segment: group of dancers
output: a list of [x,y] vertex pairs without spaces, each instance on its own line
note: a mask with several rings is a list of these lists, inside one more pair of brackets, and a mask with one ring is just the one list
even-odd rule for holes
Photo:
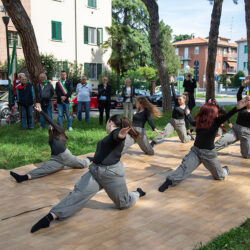
[[[188,142],[191,138],[187,133],[185,122],[185,118],[196,128],[196,137],[193,145],[190,151],[184,158],[181,164],[176,170],[169,174],[158,190],[163,193],[168,187],[176,185],[185,179],[202,163],[210,172],[215,180],[224,180],[229,173],[228,166],[221,167],[220,162],[217,156],[217,151],[239,140],[240,142],[241,153],[244,158],[250,159],[250,96],[242,97],[242,93],[246,84],[250,82],[250,77],[247,78],[239,89],[237,96],[237,105],[228,112],[219,112],[218,105],[211,100],[200,107],[198,114],[193,117],[188,107],[185,102],[186,98],[185,95],[176,96],[173,84],[171,87],[173,95],[176,100],[171,119],[163,131],[157,130],[150,116],[158,117],[162,116],[159,110],[144,97],[137,97],[136,104],[137,111],[133,118],[132,125],[128,118],[118,115],[114,115],[110,117],[106,124],[106,131],[108,135],[98,142],[94,156],[80,159],[72,155],[70,151],[66,148],[67,137],[64,129],[52,120],[47,114],[43,112],[39,103],[34,108],[45,117],[49,124],[49,144],[51,148],[51,158],[39,168],[34,169],[23,176],[11,171],[10,174],[19,183],[25,181],[45,176],[61,170],[66,166],[74,168],[85,168],[89,167],[89,171],[84,174],[71,192],[61,201],[51,209],[49,213],[37,222],[31,229],[31,233],[38,231],[39,229],[49,227],[51,222],[56,219],[60,220],[69,217],[84,207],[85,203],[95,195],[99,190],[104,189],[118,209],[126,209],[134,205],[140,197],[146,194],[139,186],[135,191],[129,192],[127,188],[125,176],[125,170],[120,158],[133,143],[137,142],[142,151],[146,154],[150,155],[154,155],[154,145],[162,141],[166,137],[168,137],[175,129],[182,143]],[[222,124],[236,113],[238,113],[237,121],[231,130],[214,143],[218,131]],[[147,121],[152,129],[158,134],[150,143],[147,137],[144,126]]]

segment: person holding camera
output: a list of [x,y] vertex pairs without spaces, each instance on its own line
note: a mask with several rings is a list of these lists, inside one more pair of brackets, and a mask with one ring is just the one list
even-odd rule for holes
[[[53,86],[47,79],[47,77],[45,73],[41,73],[39,76],[39,83],[37,84],[38,102],[41,105],[42,111],[48,115],[51,120],[52,118],[52,107],[51,98],[52,98],[54,94],[54,90]],[[45,128],[45,119],[43,114],[41,113],[39,113],[40,123],[41,128]]]
[[195,88],[197,88],[197,84],[195,79],[192,78],[192,74],[190,73],[188,73],[185,80],[184,81],[183,85],[184,89],[184,92],[188,93],[188,99],[189,97],[188,106],[189,108],[192,113],[192,109],[196,106],[195,100],[194,93]]

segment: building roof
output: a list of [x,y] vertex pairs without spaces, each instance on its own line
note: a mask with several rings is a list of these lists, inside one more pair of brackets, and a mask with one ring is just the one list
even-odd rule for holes
[[[172,45],[177,46],[189,45],[202,44],[208,44],[208,39],[204,38],[196,37],[196,38],[185,40],[180,41],[172,43]],[[237,48],[237,44],[235,43],[231,43],[224,41],[219,40],[218,42],[218,46],[219,45],[226,47],[233,47]]]
[[247,41],[247,38],[243,38],[245,39],[242,39],[235,41],[236,43],[243,42]]

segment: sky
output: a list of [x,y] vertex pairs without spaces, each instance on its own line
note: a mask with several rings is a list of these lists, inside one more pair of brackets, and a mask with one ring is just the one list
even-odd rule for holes
[[[173,35],[185,34],[189,34],[194,33],[195,37],[201,37],[203,38],[208,37],[209,34],[212,8],[208,0],[158,0],[159,7],[159,11],[160,19],[164,21],[164,23],[169,25],[173,31]],[[239,0],[237,5],[233,4],[233,0],[224,0],[222,11],[221,21],[220,25],[219,36],[230,38],[232,43],[242,38],[246,38],[245,10],[244,9],[244,0]]]

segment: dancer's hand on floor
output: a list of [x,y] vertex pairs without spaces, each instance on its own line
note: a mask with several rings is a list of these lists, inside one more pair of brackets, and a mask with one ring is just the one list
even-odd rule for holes
[[127,128],[122,128],[119,133],[118,137],[121,139],[124,139],[130,130],[132,128],[128,127],[125,127]]

